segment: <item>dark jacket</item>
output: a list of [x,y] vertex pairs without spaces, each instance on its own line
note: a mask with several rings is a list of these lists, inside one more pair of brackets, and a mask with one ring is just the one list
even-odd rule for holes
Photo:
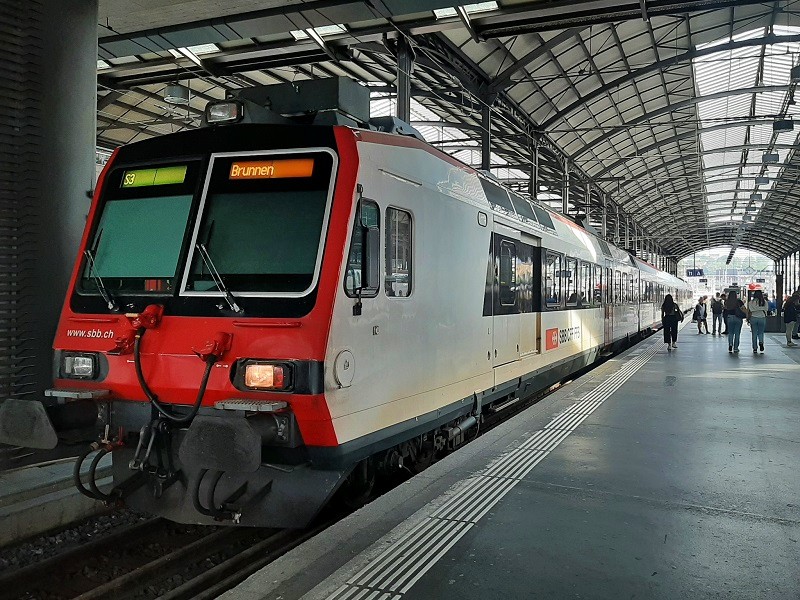
[[796,321],[797,317],[797,305],[793,302],[789,302],[784,306],[784,310],[783,317],[784,323],[788,323]]
[[723,302],[719,299],[714,299],[711,303],[712,314],[721,314],[723,311]]

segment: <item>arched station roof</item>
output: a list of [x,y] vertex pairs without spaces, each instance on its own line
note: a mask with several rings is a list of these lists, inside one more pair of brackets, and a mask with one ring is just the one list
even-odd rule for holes
[[[677,260],[697,250],[720,246],[747,247],[777,260],[800,247],[797,241],[800,159],[795,151],[798,131],[791,128],[796,81],[790,76],[800,51],[800,0],[763,1],[741,0],[583,0],[567,2],[524,0],[466,3],[455,0],[238,0],[234,2],[100,0],[98,83],[98,144],[109,147],[199,125],[205,103],[237,88],[302,79],[345,75],[372,87],[375,108],[391,112],[395,94],[398,40],[409,43],[415,56],[411,78],[413,122],[430,141],[479,168],[486,124],[481,114],[490,111],[491,171],[512,186],[562,206],[564,170],[568,170],[569,211],[584,214],[600,230],[605,206],[606,237],[619,242],[628,223],[630,245]],[[177,106],[164,102],[165,87],[176,81],[192,90],[189,105]],[[535,179],[529,174],[536,153],[539,169]]]

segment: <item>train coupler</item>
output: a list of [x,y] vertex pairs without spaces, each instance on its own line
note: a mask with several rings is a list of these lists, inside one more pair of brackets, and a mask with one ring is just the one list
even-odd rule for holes
[[[140,430],[139,440],[133,458],[129,463],[130,469],[152,477],[145,477],[152,482],[153,494],[155,498],[160,498],[166,490],[180,478],[180,470],[175,467],[173,459],[172,442],[172,430],[170,425],[165,419],[155,418]],[[156,465],[151,462],[152,458],[156,458]]]

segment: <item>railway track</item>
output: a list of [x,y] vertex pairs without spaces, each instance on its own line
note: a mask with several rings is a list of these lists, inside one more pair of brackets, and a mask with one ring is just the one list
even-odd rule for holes
[[143,598],[168,598],[173,600],[203,598],[212,598],[241,581],[276,558],[317,533],[331,522],[306,530],[287,530],[215,527],[182,525],[156,518],[116,530],[111,534],[32,565],[0,575],[0,600],[77,600]]

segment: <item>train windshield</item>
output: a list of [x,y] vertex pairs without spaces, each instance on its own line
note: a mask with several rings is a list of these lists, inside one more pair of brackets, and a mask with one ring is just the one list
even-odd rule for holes
[[333,168],[333,157],[328,151],[275,155],[248,155],[215,157],[209,178],[208,189],[201,205],[201,218],[190,249],[191,262],[185,285],[186,293],[190,295],[222,294],[222,287],[235,294],[300,296],[314,287],[322,251]]
[[198,168],[196,163],[139,169],[119,169],[111,174],[106,185],[98,224],[84,254],[85,259],[79,290],[84,293],[105,295],[152,294],[170,294],[175,287],[179,259],[185,236],[195,190]]

